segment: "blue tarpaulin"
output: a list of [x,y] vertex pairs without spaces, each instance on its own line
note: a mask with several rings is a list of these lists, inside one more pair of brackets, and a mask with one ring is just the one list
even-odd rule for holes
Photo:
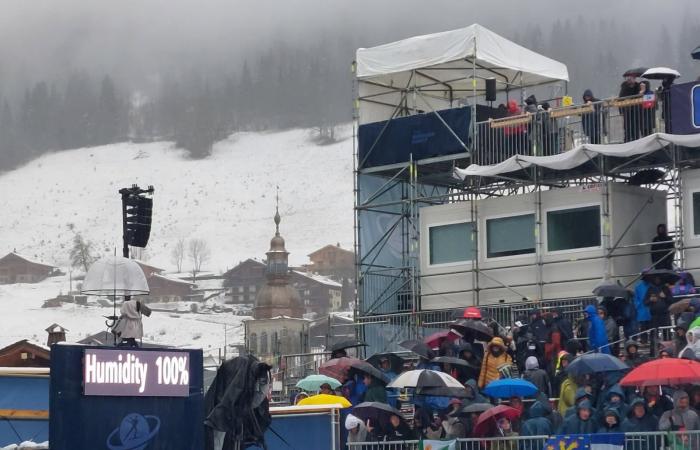
[[[0,377],[0,410],[49,411],[49,378],[45,376],[21,376],[12,375]],[[0,447],[25,441],[44,442],[48,440],[48,419],[9,419],[0,421]]]
[[439,156],[461,153],[467,151],[461,144],[469,145],[469,135],[471,112],[471,107],[463,107],[438,111],[440,118],[432,112],[405,117],[396,118],[389,121],[377,122],[361,125],[358,134],[359,156],[360,169],[409,161],[412,155],[414,161]]

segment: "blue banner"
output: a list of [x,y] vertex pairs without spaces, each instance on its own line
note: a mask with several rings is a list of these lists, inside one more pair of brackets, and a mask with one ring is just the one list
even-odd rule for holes
[[671,86],[671,126],[670,131],[674,134],[695,134],[700,133],[700,82],[691,82]]
[[[201,450],[203,446],[204,414],[202,377],[202,350],[183,350],[167,349],[169,353],[176,352],[188,356],[190,370],[188,382],[190,394],[186,397],[89,396],[83,394],[83,356],[86,346],[53,345],[51,351],[50,405],[49,436],[52,450],[92,450],[96,449],[119,450]],[[159,352],[163,349],[138,349],[142,352]],[[125,350],[105,346],[105,350],[117,352]]]
[[623,450],[625,441],[625,437],[624,433],[611,433],[607,434],[604,433],[600,434],[583,434],[561,435],[551,436],[545,443],[543,450]]
[[469,146],[471,107],[450,109],[404,117],[397,118],[389,121],[371,123],[360,126],[358,135],[359,155],[359,168],[365,168],[404,162],[409,161],[412,154],[413,160],[418,160],[457,153],[466,152],[460,141]]

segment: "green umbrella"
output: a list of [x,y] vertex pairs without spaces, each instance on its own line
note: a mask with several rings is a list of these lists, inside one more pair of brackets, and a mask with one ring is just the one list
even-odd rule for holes
[[307,392],[314,392],[320,390],[321,385],[326,384],[330,385],[331,389],[335,389],[341,386],[340,382],[334,378],[325,375],[317,374],[313,374],[315,375],[310,375],[303,379],[299,381],[295,386]]

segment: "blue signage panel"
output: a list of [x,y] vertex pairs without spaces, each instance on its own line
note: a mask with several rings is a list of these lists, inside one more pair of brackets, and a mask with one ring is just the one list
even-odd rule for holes
[[700,85],[696,85],[691,89],[692,107],[692,114],[693,126],[700,129]]
[[[148,383],[151,379],[148,374],[139,375],[138,381],[147,380],[145,385],[133,383],[132,374],[127,374],[127,365],[111,366],[113,380],[119,380],[116,370],[121,367],[122,384],[127,380],[129,389],[138,391],[143,387],[143,392],[126,395],[113,395],[115,387],[100,384],[96,373],[90,389],[105,390],[113,394],[84,395],[88,388],[85,384],[86,370],[84,357],[95,356],[94,362],[118,362],[121,353],[123,362],[130,361],[129,370],[137,370],[142,374],[144,369],[132,358],[124,359],[127,352],[136,355],[133,350],[105,347],[91,348],[89,353],[85,346],[53,345],[51,355],[50,405],[49,431],[51,450],[92,450],[97,449],[120,450],[201,450],[203,446],[203,428],[204,413],[202,377],[202,350],[138,349],[139,364],[152,359],[154,366],[145,370],[157,370],[156,359],[161,355],[161,366],[167,353],[170,366],[168,380],[173,381],[173,373],[177,374],[177,383],[171,386],[182,386],[183,366],[178,359],[172,362],[172,356],[187,358],[187,396],[163,396],[163,387],[150,387]],[[108,357],[101,352],[113,352]],[[161,372],[161,382],[166,377]],[[152,396],[142,396],[145,391]],[[153,353],[144,357],[145,352]],[[106,376],[103,371],[101,380]],[[94,353],[95,348],[101,351]]]
[[[695,134],[700,133],[700,82],[690,82],[671,86],[670,109],[671,132],[674,134]],[[667,116],[666,120],[670,119]]]

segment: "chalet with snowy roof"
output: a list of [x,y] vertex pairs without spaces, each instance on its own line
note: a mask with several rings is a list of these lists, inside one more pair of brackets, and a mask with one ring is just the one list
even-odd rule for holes
[[50,276],[60,274],[57,268],[53,266],[34,261],[26,257],[20,255],[13,251],[0,259],[0,284],[29,283],[36,283],[41,281]]
[[296,288],[300,295],[306,313],[315,313],[317,317],[328,314],[329,312],[342,310],[342,284],[324,276],[312,273],[299,271],[291,271],[291,284]]
[[140,297],[146,302],[173,302],[197,300],[194,290],[195,284],[189,282],[184,280],[168,277],[156,272],[151,275],[146,277],[149,286],[150,292],[147,296]]
[[153,275],[156,274],[161,274],[165,270],[151,265],[139,260],[134,260],[141,268],[145,275],[147,279],[148,278]]
[[50,367],[50,348],[41,344],[24,339],[0,349],[0,367]]
[[266,266],[264,263],[254,259],[247,259],[228,271],[224,273],[224,286],[231,297],[231,302],[236,304],[247,303],[254,304],[257,293],[266,282],[265,274]]
[[344,279],[354,279],[355,275],[355,255],[352,251],[341,248],[339,243],[335,245],[327,245],[315,251],[308,255],[311,263],[308,267],[309,271],[330,277],[340,281]]

